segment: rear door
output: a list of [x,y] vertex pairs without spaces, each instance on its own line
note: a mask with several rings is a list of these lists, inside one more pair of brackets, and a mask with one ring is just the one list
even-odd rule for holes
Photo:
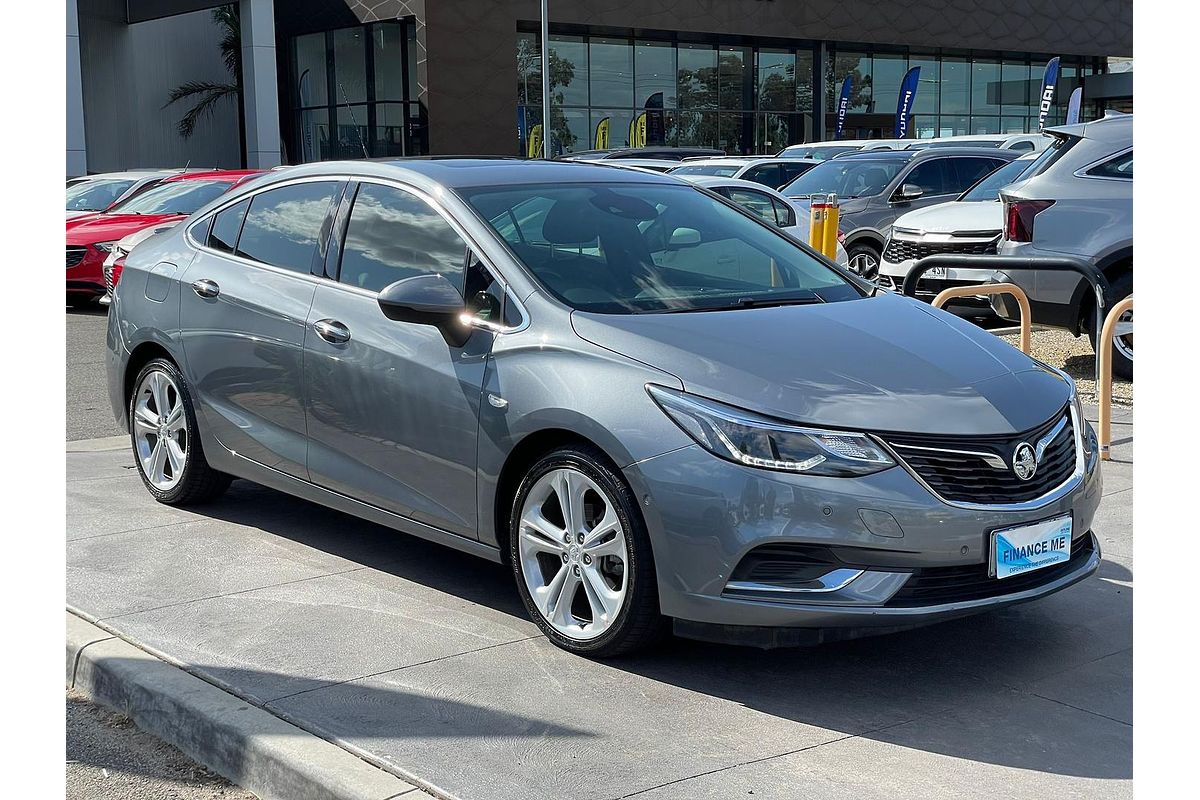
[[200,251],[183,276],[180,315],[183,348],[197,403],[209,429],[224,447],[253,461],[299,477],[306,477],[307,445],[303,399],[303,345],[308,315],[317,285],[312,269],[323,260],[322,246],[331,223],[330,210],[342,184],[335,179],[300,181],[270,188],[217,211],[210,224],[201,223],[191,233],[202,236]]

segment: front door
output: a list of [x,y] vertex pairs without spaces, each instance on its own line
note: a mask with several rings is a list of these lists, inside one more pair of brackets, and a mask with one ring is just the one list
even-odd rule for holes
[[217,213],[206,233],[204,245],[182,278],[180,317],[183,349],[198,408],[212,434],[226,449],[262,464],[299,477],[306,477],[306,441],[303,399],[303,347],[306,324],[316,287],[311,271],[337,182],[323,181],[287,185],[256,194]]
[[308,467],[313,482],[424,523],[476,539],[476,453],[481,385],[494,334],[476,329],[462,348],[448,343],[436,327],[387,320],[377,304],[377,291],[398,280],[425,273],[441,273],[462,289],[468,246],[445,217],[422,197],[392,185],[363,182],[357,190],[343,236],[337,284],[321,282],[307,317],[304,370],[307,387]]

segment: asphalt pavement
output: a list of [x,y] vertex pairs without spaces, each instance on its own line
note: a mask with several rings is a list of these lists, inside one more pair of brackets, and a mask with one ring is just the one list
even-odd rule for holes
[[84,311],[66,309],[66,438],[70,441],[115,435],[123,433],[115,422],[107,394],[104,359],[107,316],[105,309],[98,307]]

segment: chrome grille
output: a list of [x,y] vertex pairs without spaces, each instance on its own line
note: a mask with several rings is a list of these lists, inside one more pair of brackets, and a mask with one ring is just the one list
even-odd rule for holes
[[960,243],[952,242],[922,242],[893,238],[889,240],[883,258],[892,263],[897,263],[912,259],[918,259],[937,254],[968,254],[979,255],[996,253],[996,241]]
[[[936,495],[948,501],[977,504],[1000,505],[1031,501],[1050,492],[1071,478],[1077,467],[1077,432],[1069,409],[1064,409],[1044,424],[1020,435],[987,437],[957,437],[880,434],[882,438],[914,473],[918,475]],[[1012,464],[1013,452],[1023,441],[1042,450],[1034,477],[1024,481],[1017,476]]]
[[66,268],[70,268],[78,265],[84,258],[86,254],[86,247],[78,246],[66,246]]

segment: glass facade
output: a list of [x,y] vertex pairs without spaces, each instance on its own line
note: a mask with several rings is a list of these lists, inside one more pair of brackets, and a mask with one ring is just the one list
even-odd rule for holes
[[[602,36],[550,35],[551,153],[559,154],[603,147],[667,145],[719,147],[730,153],[776,152],[786,146],[813,138],[813,83],[814,51],[812,47],[778,48]],[[518,152],[528,155],[537,145],[542,123],[540,41],[535,33],[521,32],[517,43]]]
[[291,100],[295,125],[290,160],[294,163],[331,159],[419,155],[428,154],[427,129],[424,112],[417,102],[413,25],[401,21],[376,23],[300,35],[291,39]]

